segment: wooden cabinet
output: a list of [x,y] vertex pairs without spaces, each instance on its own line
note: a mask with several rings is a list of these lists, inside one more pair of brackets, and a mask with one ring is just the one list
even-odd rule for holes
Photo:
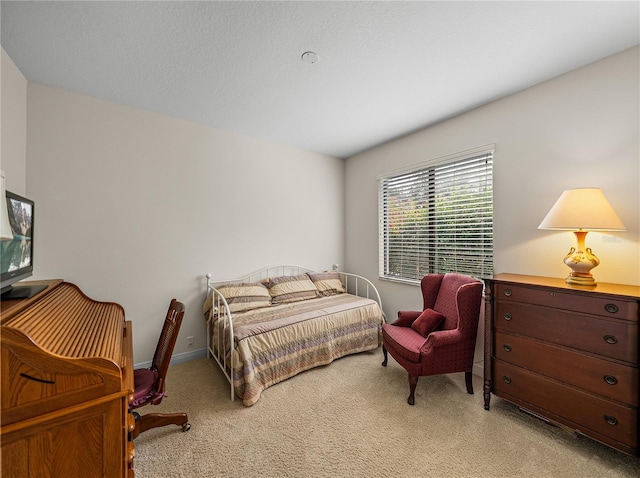
[[94,301],[88,298],[75,285],[56,280],[49,283],[47,289],[27,301],[2,302],[0,384],[2,477],[133,477],[133,461],[134,449],[131,434],[135,423],[128,409],[133,392],[132,334],[131,322],[124,320],[124,311],[118,304]]
[[486,280],[484,403],[488,411],[492,393],[544,418],[562,425],[631,455],[638,456],[640,367],[639,344],[640,287],[600,283],[595,287],[570,286],[561,279],[506,274],[500,274]]

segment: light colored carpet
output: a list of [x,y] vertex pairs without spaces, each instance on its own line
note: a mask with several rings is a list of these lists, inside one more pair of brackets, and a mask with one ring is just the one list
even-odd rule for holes
[[416,394],[416,406],[407,405],[408,386],[406,372],[390,358],[388,368],[381,367],[382,353],[378,350],[341,358],[330,365],[306,372],[266,390],[257,404],[247,409],[238,401],[230,402],[228,383],[214,363],[204,358],[170,367],[168,378],[169,396],[157,407],[148,406],[140,412],[187,412],[193,429],[184,433],[174,425],[145,432],[136,439],[135,478],[178,477],[241,477],[245,478],[318,477],[640,477],[640,461],[580,436],[569,433],[519,411],[516,407],[492,395],[491,411],[483,410],[482,378],[474,376],[474,395],[466,394],[463,374],[419,378]]

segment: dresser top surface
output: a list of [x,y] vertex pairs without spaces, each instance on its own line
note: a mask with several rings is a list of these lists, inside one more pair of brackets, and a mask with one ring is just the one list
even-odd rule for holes
[[568,284],[561,278],[555,278],[505,273],[501,273],[485,279],[486,280],[519,284],[552,287],[569,291],[573,291],[597,293],[631,297],[640,299],[640,286],[629,285],[598,282],[596,286],[580,286]]

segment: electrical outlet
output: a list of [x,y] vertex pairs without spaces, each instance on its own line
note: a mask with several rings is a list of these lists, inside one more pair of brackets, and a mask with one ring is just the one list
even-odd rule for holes
[[192,336],[188,336],[187,339],[187,346],[188,348],[193,347],[194,341],[193,342],[194,337]]

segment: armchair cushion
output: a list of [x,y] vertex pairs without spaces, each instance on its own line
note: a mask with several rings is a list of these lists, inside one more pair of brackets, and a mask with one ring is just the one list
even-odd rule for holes
[[426,340],[424,337],[410,327],[397,326],[392,324],[383,324],[383,335],[386,346],[389,350],[393,350],[407,360],[414,363],[420,363],[421,350]]
[[420,316],[421,312],[419,311],[399,311],[397,320],[392,325],[403,327],[410,327],[416,319]]
[[411,328],[424,337],[427,337],[430,333],[438,328],[445,320],[445,316],[437,312],[430,308],[426,308],[420,315],[411,325]]

